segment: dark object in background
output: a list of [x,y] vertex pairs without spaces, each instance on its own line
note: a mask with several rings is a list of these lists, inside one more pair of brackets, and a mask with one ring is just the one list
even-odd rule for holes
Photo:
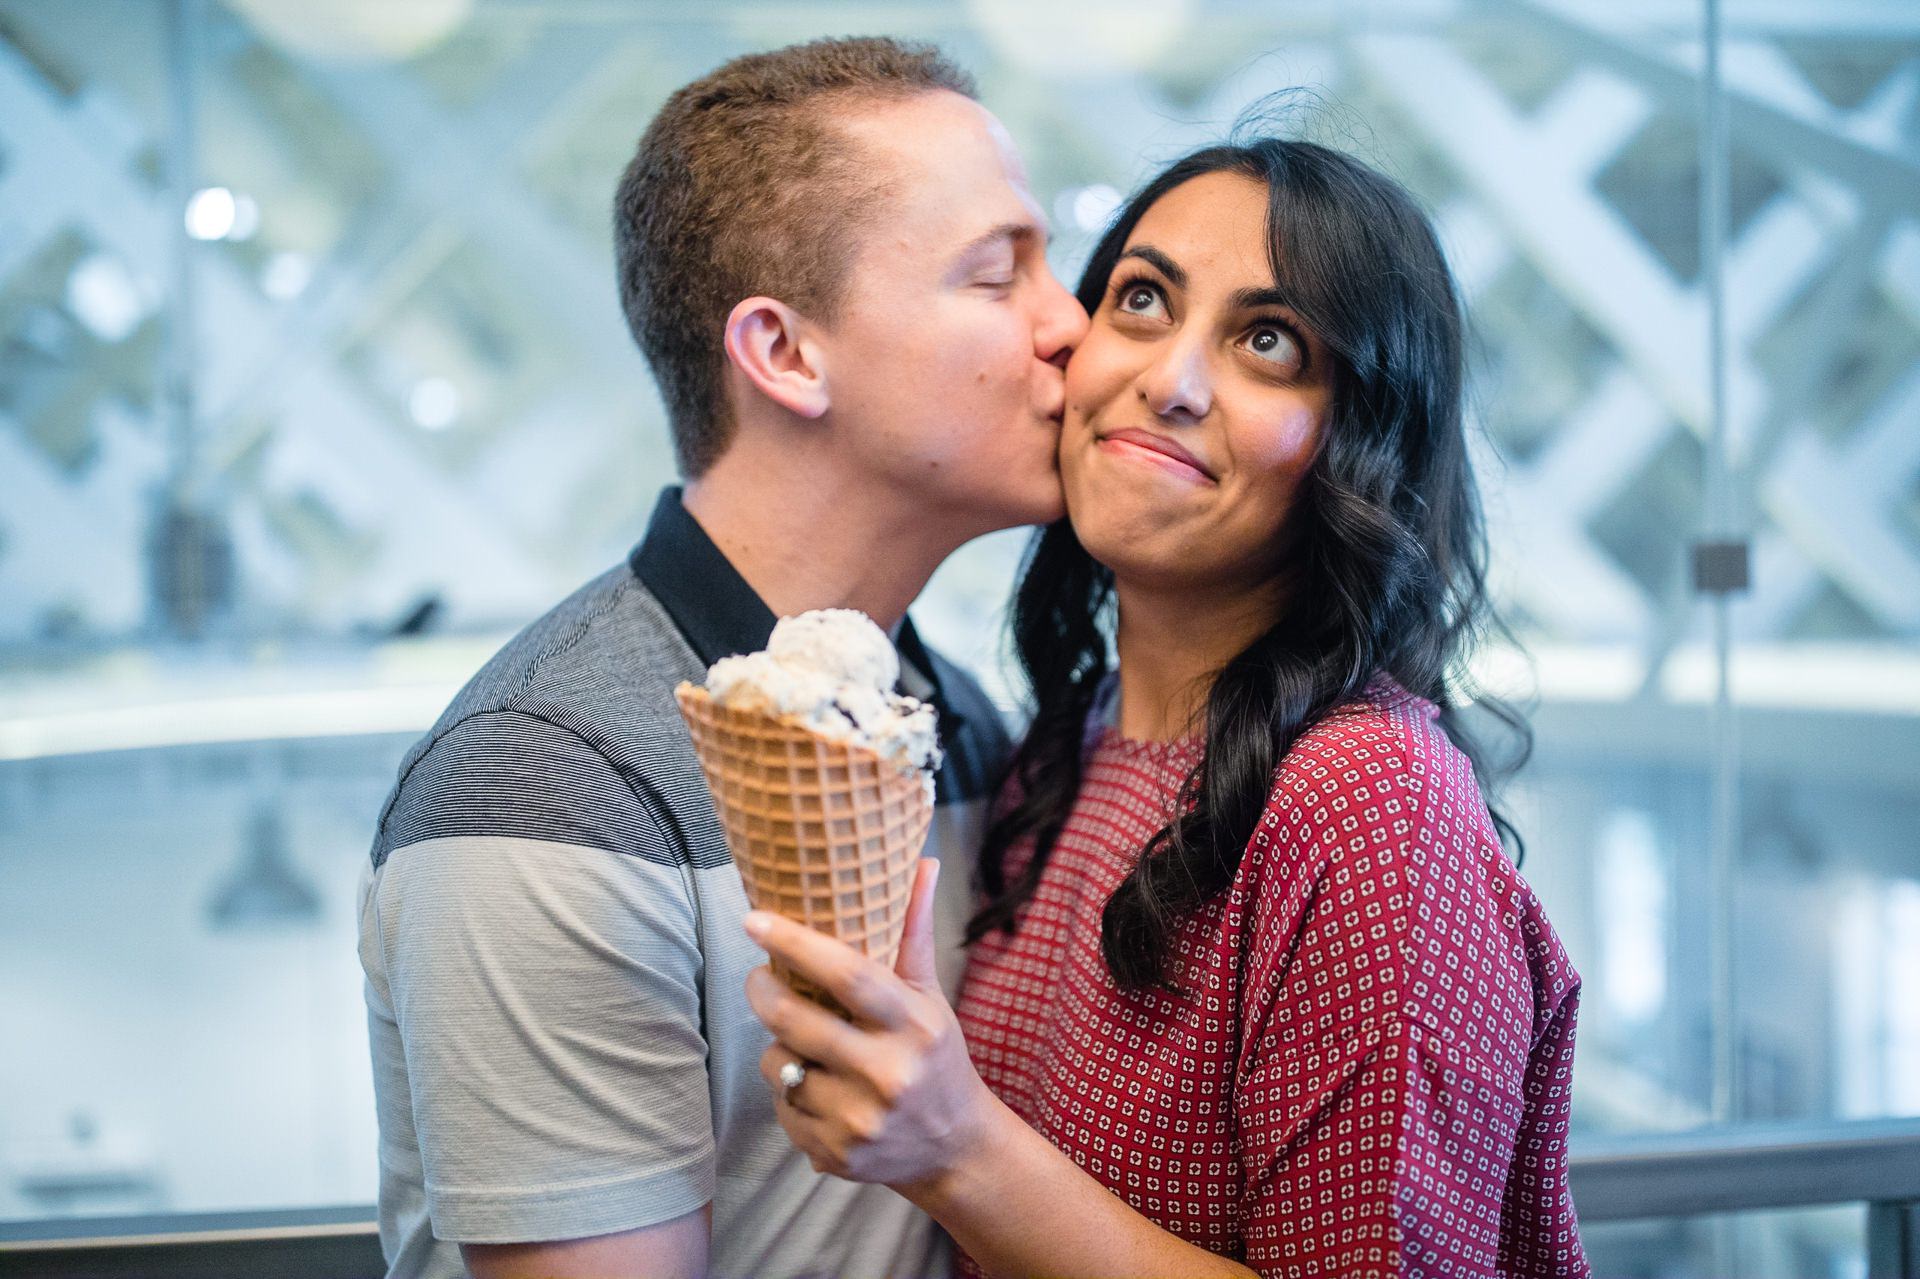
[[1750,588],[1750,556],[1748,543],[1744,541],[1702,541],[1694,544],[1692,559],[1694,591],[1699,595],[1727,595],[1743,593]]
[[196,639],[205,634],[213,621],[231,609],[235,576],[232,544],[222,523],[211,514],[171,500],[158,511],[147,545],[148,568],[159,621],[165,633],[177,638]]
[[215,930],[225,931],[246,928],[300,927],[318,920],[320,912],[319,894],[300,874],[288,856],[284,819],[277,805],[268,802],[256,808],[248,823],[240,867],[217,892],[209,908],[209,921]]
[[439,620],[444,607],[442,599],[437,595],[430,594],[422,598],[416,603],[391,626],[388,634],[395,638],[418,636],[433,628]]

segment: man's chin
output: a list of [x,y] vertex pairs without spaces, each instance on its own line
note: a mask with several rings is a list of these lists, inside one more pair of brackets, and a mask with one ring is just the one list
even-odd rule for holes
[[1036,495],[1027,523],[1039,525],[1050,524],[1067,517],[1066,496],[1057,458],[1050,458],[1048,467],[1043,477],[1037,479],[1033,490]]
[[1050,524],[1066,516],[1065,496],[1056,484],[1032,494],[1008,494],[1007,499],[995,504],[992,515],[993,530]]
[[1064,493],[1056,484],[1045,502],[1036,502],[1023,523],[1035,525],[1047,525],[1064,518],[1067,514]]

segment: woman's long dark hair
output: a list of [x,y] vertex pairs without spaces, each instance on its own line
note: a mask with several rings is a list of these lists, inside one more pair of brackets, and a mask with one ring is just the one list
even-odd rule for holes
[[[1289,601],[1272,626],[1215,675],[1205,702],[1204,755],[1181,787],[1182,815],[1157,832],[1103,910],[1102,948],[1115,982],[1131,990],[1166,985],[1173,932],[1183,917],[1229,887],[1268,798],[1276,766],[1300,734],[1383,675],[1437,705],[1448,736],[1470,757],[1483,792],[1526,759],[1532,740],[1524,718],[1496,700],[1477,698],[1517,746],[1496,766],[1461,726],[1457,701],[1467,651],[1493,620],[1486,591],[1486,537],[1463,427],[1463,322],[1451,275],[1426,216],[1400,185],[1356,159],[1319,145],[1268,137],[1202,149],[1174,163],[1131,198],[1096,246],[1076,292],[1090,315],[1098,309],[1134,226],[1157,200],[1186,181],[1215,172],[1239,173],[1266,185],[1269,255],[1276,282],[1333,357],[1333,389],[1319,447],[1299,485],[1285,531]],[[1017,802],[992,824],[985,839],[980,872],[989,902],[969,923],[969,944],[999,927],[1012,932],[1019,907],[1031,897],[1080,789],[1084,723],[1108,666],[1114,580],[1062,520],[1042,530],[1027,554],[1011,617],[1015,645],[1036,707],[1030,729],[1011,764]],[[1008,883],[1006,855],[1028,835],[1035,846],[1019,877]],[[1517,832],[1496,814],[1501,836],[1519,845]]]

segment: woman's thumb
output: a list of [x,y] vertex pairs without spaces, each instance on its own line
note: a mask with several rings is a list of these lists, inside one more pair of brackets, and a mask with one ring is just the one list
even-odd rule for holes
[[938,989],[936,960],[934,898],[941,864],[938,860],[922,857],[917,864],[895,970],[900,979],[919,989]]

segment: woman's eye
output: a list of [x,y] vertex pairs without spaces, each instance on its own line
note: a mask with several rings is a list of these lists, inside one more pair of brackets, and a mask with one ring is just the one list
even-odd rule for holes
[[1274,325],[1261,325],[1252,330],[1244,345],[1260,359],[1277,364],[1293,364],[1301,362],[1301,355],[1297,343],[1285,329]]
[[1158,290],[1146,285],[1131,285],[1122,290],[1119,301],[1120,309],[1130,314],[1153,316],[1164,310],[1164,305]]

